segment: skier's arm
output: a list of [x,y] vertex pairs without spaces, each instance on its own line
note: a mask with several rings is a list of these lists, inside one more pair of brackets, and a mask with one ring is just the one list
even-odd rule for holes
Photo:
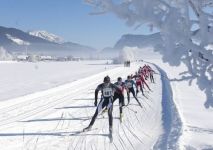
[[122,92],[122,88],[121,90],[117,85],[113,84],[112,83],[112,87],[116,90]]
[[101,88],[101,85],[98,85],[95,91],[95,100],[94,105],[97,106],[98,93]]
[[150,73],[151,72],[155,74],[157,73],[155,71],[151,69]]
[[132,78],[134,78],[136,81],[136,77],[137,77],[135,74]]

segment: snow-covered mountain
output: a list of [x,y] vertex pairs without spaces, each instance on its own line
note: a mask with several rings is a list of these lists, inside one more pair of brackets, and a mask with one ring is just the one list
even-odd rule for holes
[[[159,33],[153,33],[155,34],[146,35],[142,35],[126,34],[122,35],[120,39],[117,41],[113,47],[107,47],[103,49],[100,53],[101,58],[102,57],[111,58],[118,55],[120,50],[122,50],[126,47],[130,47],[145,48],[150,48],[163,49],[163,43],[164,43],[162,35]],[[192,31],[192,41],[195,43],[199,44],[201,40],[200,37],[201,37],[200,33],[201,34],[200,30],[194,30],[196,31]],[[211,36],[213,32],[213,28],[209,27],[208,29],[209,31],[208,35],[209,37]],[[212,46],[213,44],[209,44],[209,45],[205,47],[208,49],[213,49]],[[212,38],[207,38],[209,39],[205,39],[210,43],[213,43],[213,42]]]
[[60,37],[54,34],[50,33],[49,33],[46,31],[30,31],[29,34],[34,36],[39,37],[46,40],[51,41],[49,42],[62,43],[63,42],[63,38]]
[[96,49],[95,49],[91,47],[71,42],[61,43],[59,42],[61,38],[53,34],[45,32],[33,32],[30,34],[28,33],[15,28],[8,28],[0,26],[0,46],[4,47],[8,52],[13,53],[25,53],[27,48],[27,50],[28,54],[42,54],[46,55],[63,56],[70,56],[70,55],[78,57],[90,57],[96,53]]
[[140,35],[126,34],[121,37],[116,43],[114,46],[114,49],[122,49],[126,46],[131,47],[145,47],[154,46],[158,44],[161,44],[162,42],[162,38],[160,34],[161,33],[154,33],[156,34],[144,35]]
[[100,53],[100,57],[113,58],[119,55],[120,50],[124,49],[126,47],[136,47],[141,48],[154,47],[158,47],[163,43],[162,38],[160,34],[161,33],[153,33],[155,34],[146,35],[142,35],[126,34],[122,36],[121,37],[115,44],[113,47],[107,47],[103,49]]

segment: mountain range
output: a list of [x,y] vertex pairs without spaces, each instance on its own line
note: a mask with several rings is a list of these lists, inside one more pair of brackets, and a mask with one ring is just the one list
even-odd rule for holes
[[108,58],[112,58],[119,55],[120,51],[126,47],[136,47],[141,48],[154,47],[163,43],[162,37],[161,37],[160,33],[153,33],[155,34],[146,35],[142,35],[126,34],[122,35],[120,39],[117,41],[113,47],[107,47],[103,49],[100,53],[101,56],[104,56]]
[[49,33],[45,31],[37,31],[25,32],[21,30],[14,28],[9,28],[0,26],[0,46],[4,47],[9,53],[16,54],[24,54],[22,53],[35,54],[49,55],[60,56],[69,56],[82,57],[87,58],[92,56],[96,53],[96,49],[91,47],[71,42],[65,42],[59,37],[53,34]]
[[89,58],[93,57],[106,58],[113,58],[119,55],[120,50],[127,46],[130,47],[146,47],[151,46],[162,43],[162,41],[160,33],[157,33],[149,35],[138,35],[126,34],[121,37],[116,43],[113,47],[109,47],[105,48],[100,52],[99,52],[94,48],[76,43],[70,42],[66,42],[60,37],[54,34],[50,33],[46,31],[35,31],[25,32],[21,30],[14,28],[8,28],[0,26],[0,46],[4,47],[9,53],[16,54],[27,54],[25,53],[32,54],[48,55],[59,56],[71,56]]
[[[128,34],[122,35],[120,39],[116,43],[114,46],[105,48],[101,51],[97,52],[98,51],[94,48],[76,43],[70,42],[64,42],[63,38],[51,33],[44,31],[35,31],[25,32],[15,28],[8,28],[0,26],[0,46],[4,47],[8,52],[13,53],[24,53],[49,55],[60,56],[72,56],[88,58],[113,58],[118,56],[120,51],[125,47],[136,47],[140,48],[153,47],[158,47],[162,46],[163,40],[160,32],[148,35],[138,35]],[[192,32],[193,38],[193,42],[199,43],[200,39],[200,33],[199,29]],[[209,26],[209,34],[211,35],[213,32],[213,28]],[[210,37],[208,40],[213,44],[213,41]]]

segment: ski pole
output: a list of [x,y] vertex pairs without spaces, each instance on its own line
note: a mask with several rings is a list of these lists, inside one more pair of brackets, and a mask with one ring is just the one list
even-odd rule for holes
[[138,112],[126,106],[125,107],[127,108],[131,111],[135,113],[136,113]]

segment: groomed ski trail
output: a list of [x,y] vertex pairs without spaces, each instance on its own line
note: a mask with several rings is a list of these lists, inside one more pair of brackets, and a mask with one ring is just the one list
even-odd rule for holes
[[[84,149],[91,150],[96,149],[111,150],[115,149],[132,150],[149,149],[153,148],[159,137],[163,134],[162,129],[162,122],[161,117],[162,109],[161,105],[162,93],[162,84],[160,76],[155,76],[155,80],[157,84],[149,84],[153,92],[145,90],[146,98],[139,94],[138,93],[139,100],[142,104],[143,108],[139,107],[136,101],[131,97],[130,105],[124,109],[124,113],[123,122],[120,124],[119,115],[118,101],[114,102],[113,119],[113,141],[111,144],[108,137],[109,130],[108,125],[108,118],[107,113],[99,115],[91,131],[84,133],[81,132],[83,128],[87,126],[91,118],[95,111],[94,102],[94,91],[97,85],[102,82],[104,76],[109,75],[114,83],[119,75],[124,79],[129,75],[135,73],[139,66],[138,64],[131,64],[131,68],[120,67],[110,70],[61,86],[48,90],[6,101],[0,103],[0,140],[1,150],[20,150],[24,149],[33,150],[39,149],[40,150],[61,150]],[[152,68],[159,73],[157,69],[153,65]]]

